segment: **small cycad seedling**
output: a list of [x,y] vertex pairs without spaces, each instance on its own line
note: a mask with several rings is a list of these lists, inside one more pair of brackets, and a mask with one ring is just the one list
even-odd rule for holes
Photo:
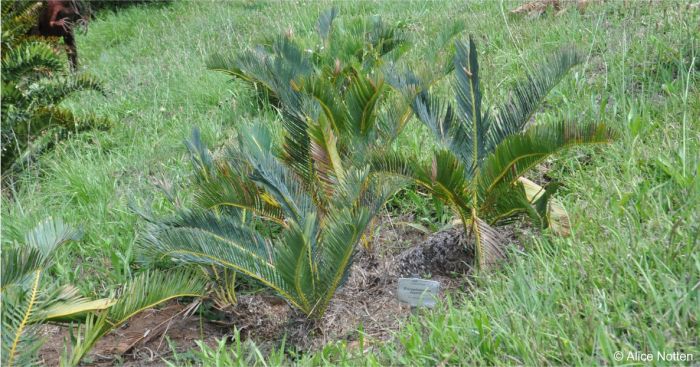
[[514,88],[508,100],[493,110],[486,107],[482,97],[479,68],[475,43],[470,39],[468,44],[458,42],[454,60],[456,108],[435,96],[411,73],[393,77],[391,82],[411,99],[412,108],[418,119],[428,127],[435,137],[439,146],[428,165],[419,160],[396,154],[376,156],[373,160],[373,169],[378,172],[408,177],[451,206],[460,218],[466,232],[474,235],[476,266],[483,268],[493,263],[503,256],[504,241],[492,226],[503,223],[520,215],[529,214],[538,221],[554,221],[554,226],[566,226],[568,220],[557,205],[548,205],[547,201],[551,195],[522,177],[525,173],[546,158],[564,148],[583,144],[608,142],[614,133],[603,123],[564,121],[531,124],[530,119],[548,93],[573,66],[580,62],[580,56],[573,50],[564,49],[555,54],[548,63],[538,67]]

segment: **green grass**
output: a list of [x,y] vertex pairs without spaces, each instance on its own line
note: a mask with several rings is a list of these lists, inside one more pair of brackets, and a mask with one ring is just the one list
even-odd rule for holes
[[[466,32],[477,35],[483,79],[492,93],[499,93],[542,55],[565,44],[575,44],[588,54],[587,62],[573,71],[550,96],[537,119],[573,118],[606,120],[621,131],[621,138],[610,146],[572,150],[549,162],[551,176],[566,184],[560,193],[575,225],[571,238],[534,237],[500,270],[476,279],[477,286],[468,294],[453,293],[451,303],[405,324],[394,341],[382,345],[366,339],[367,353],[346,349],[342,342],[297,360],[302,364],[402,364],[419,365],[456,364],[553,365],[646,364],[636,360],[615,361],[615,352],[686,352],[700,362],[698,322],[700,305],[700,89],[697,84],[700,67],[699,9],[672,2],[625,7],[622,2],[591,4],[583,16],[573,9],[559,17],[513,18],[506,12],[517,4],[493,2],[462,3],[342,2],[340,11],[380,15],[392,21],[407,20],[418,42],[407,60],[415,65],[440,27],[456,19],[465,20]],[[129,201],[163,214],[173,209],[152,182],[161,179],[171,183],[184,203],[188,202],[189,162],[182,141],[194,126],[199,126],[208,142],[218,146],[231,139],[238,123],[257,117],[253,96],[239,84],[229,82],[226,76],[205,70],[204,63],[209,52],[245,47],[262,35],[294,28],[296,37],[312,37],[316,15],[329,4],[319,3],[183,2],[161,7],[132,7],[116,14],[104,13],[78,41],[84,68],[106,80],[109,98],[85,94],[67,104],[79,113],[92,112],[112,118],[116,126],[109,132],[89,132],[66,143],[41,159],[39,168],[23,173],[15,198],[2,197],[2,236],[4,241],[48,215],[62,216],[67,223],[82,225],[87,237],[60,254],[55,276],[79,284],[86,294],[104,294],[137,271],[133,251],[142,222],[129,210]],[[247,364],[263,361],[253,347],[235,344],[192,355],[201,364],[235,364],[237,355],[248,355]],[[432,146],[415,120],[396,143],[399,149],[424,151]],[[433,202],[416,200],[396,198],[397,205],[429,214]],[[273,365],[286,358],[279,352],[268,362]],[[273,119],[272,113],[258,118]]]

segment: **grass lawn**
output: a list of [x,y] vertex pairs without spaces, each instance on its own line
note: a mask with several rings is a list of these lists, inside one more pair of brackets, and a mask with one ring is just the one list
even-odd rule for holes
[[[646,364],[637,353],[652,353],[655,365],[674,365],[688,362],[663,360],[656,353],[692,353],[695,365],[700,363],[700,91],[700,7],[682,2],[592,2],[582,15],[573,6],[560,16],[514,17],[508,12],[519,3],[491,1],[471,2],[375,2],[337,2],[341,14],[377,14],[392,22],[406,21],[416,44],[407,55],[409,64],[419,65],[436,32],[454,21],[464,21],[464,35],[473,34],[478,42],[483,79],[491,98],[502,97],[510,84],[548,52],[573,43],[588,57],[549,96],[535,119],[541,121],[564,118],[604,120],[621,132],[618,140],[610,145],[569,150],[547,162],[548,175],[564,183],[559,195],[574,222],[570,238],[533,235],[502,269],[478,276],[474,290],[450,295],[451,301],[404,324],[393,341],[384,344],[363,339],[364,348],[347,348],[344,341],[297,360],[301,364],[440,365],[552,365]],[[45,216],[60,216],[68,223],[83,226],[84,239],[63,249],[54,271],[57,278],[78,285],[86,295],[104,295],[139,271],[134,251],[143,223],[129,208],[131,203],[163,214],[174,210],[156,184],[171,187],[180,201],[186,204],[192,171],[183,141],[197,125],[212,147],[231,141],[240,122],[255,119],[275,120],[274,113],[258,113],[253,95],[242,85],[204,67],[210,53],[241,50],[261,37],[293,29],[296,38],[314,38],[316,17],[330,2],[175,1],[167,6],[132,7],[115,13],[102,13],[77,40],[83,69],[104,79],[109,96],[83,94],[66,102],[76,112],[109,116],[116,124],[110,131],[84,133],[43,156],[36,168],[23,173],[13,197],[2,197],[2,238],[27,230]],[[264,363],[263,357],[238,344],[176,358],[174,363],[237,364],[236,353],[250,353],[248,363]],[[425,152],[431,147],[426,130],[413,120],[397,143],[397,148]],[[269,365],[292,361],[280,351],[267,357]]]

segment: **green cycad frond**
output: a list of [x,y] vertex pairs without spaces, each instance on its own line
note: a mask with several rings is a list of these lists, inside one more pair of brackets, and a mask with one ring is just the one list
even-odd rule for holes
[[51,264],[55,250],[61,245],[79,237],[79,232],[65,225],[62,221],[48,218],[26,234],[22,244],[16,244],[2,251],[2,288],[0,292],[0,301],[2,305],[2,366],[29,365],[33,363],[36,350],[39,344],[34,336],[32,325],[49,320],[58,321],[82,317],[88,312],[103,309],[110,306],[110,300],[90,301],[82,297],[72,287],[60,287],[45,279],[45,272]]
[[109,309],[88,317],[82,325],[82,331],[74,342],[69,361],[69,365],[78,365],[81,359],[86,355],[99,339],[111,331],[117,329],[135,315],[147,309],[152,308],[169,300],[182,297],[204,297],[207,286],[207,280],[197,273],[189,270],[176,269],[165,271],[146,271],[125,284],[120,294]]
[[6,1],[1,4],[2,11],[1,15],[2,19],[2,53],[3,55],[11,49],[23,42],[29,30],[37,24],[38,15],[42,8],[42,4],[38,2],[28,1]]
[[46,40],[25,36],[27,28],[36,25],[36,17],[38,10],[31,1],[8,1],[3,3],[2,75],[2,99],[0,103],[3,117],[2,140],[2,167],[3,185],[7,182],[6,178],[27,166],[26,163],[57,142],[76,132],[96,127],[107,127],[104,120],[97,122],[92,118],[77,118],[68,110],[58,106],[61,101],[76,92],[91,90],[105,94],[102,84],[95,78],[89,75],[67,75],[65,64]]
[[268,101],[274,106],[279,106],[279,101],[283,94],[289,94],[291,87],[290,82],[312,74],[311,58],[303,52],[301,48],[285,37],[280,36],[274,39],[272,45],[268,47],[260,45],[254,49],[246,51],[236,56],[213,54],[206,64],[209,69],[226,73],[245,82],[257,91],[262,100]]
[[479,191],[481,195],[488,195],[499,184],[511,185],[526,172],[544,159],[565,148],[578,145],[596,143],[608,143],[614,135],[613,131],[605,125],[600,123],[580,123],[568,121],[559,121],[554,123],[538,124],[521,134],[513,135],[502,141],[484,162],[481,168],[481,175],[479,179]]
[[[373,77],[352,69],[347,86],[340,89],[331,81],[321,78],[301,79],[296,101],[284,100],[283,109],[292,111],[284,114],[285,139],[284,154],[285,161],[301,177],[307,189],[323,188],[322,194],[317,193],[317,204],[322,208],[328,207],[328,202],[333,196],[334,187],[343,182],[347,166],[351,164],[363,164],[365,153],[375,149],[382,141],[381,129],[386,129],[378,121],[378,107],[381,99],[386,91],[381,78]],[[404,108],[403,120],[383,120],[382,123],[404,124],[407,119],[408,109]],[[386,138],[387,142],[393,140],[394,135]],[[393,130],[398,134],[398,128]]]
[[[338,181],[322,206],[316,205],[303,182],[303,178],[287,167],[283,159],[275,155],[269,131],[264,126],[258,125],[242,130],[238,155],[246,160],[250,181],[260,189],[257,195],[270,199],[280,206],[283,216],[283,225],[271,236],[268,227],[245,221],[242,212],[222,211],[218,214],[210,211],[180,213],[179,219],[153,226],[144,245],[145,253],[157,258],[163,257],[187,263],[226,268],[258,280],[279,294],[310,317],[321,317],[329,300],[347,272],[355,246],[364,232],[369,220],[394,189],[388,184],[371,182],[368,170],[359,170],[351,166],[343,171],[343,179]],[[200,172],[206,172],[217,165],[205,154],[194,161]],[[203,150],[199,144],[192,143],[190,149]]]
[[356,245],[365,231],[372,215],[364,208],[353,209],[349,208],[344,208],[333,212],[324,223],[319,245],[323,247],[317,259],[318,273],[320,277],[320,291],[312,312],[320,317],[325,311],[327,305],[349,270]]
[[9,286],[17,284],[25,281],[26,277],[30,276],[34,271],[43,267],[45,262],[45,258],[40,250],[35,248],[14,248],[3,249],[2,258],[2,265],[0,283],[2,292]]
[[464,147],[468,152],[461,153],[470,156],[469,166],[475,171],[486,154],[486,136],[489,126],[489,119],[482,114],[482,96],[480,88],[479,70],[476,47],[472,38],[470,37],[468,46],[462,42],[456,42],[455,69],[455,86],[456,100],[459,111],[455,113],[462,126],[452,129],[448,132],[455,134],[455,140],[460,139],[465,141]]
[[[372,76],[352,67],[347,71],[350,75],[343,79],[346,85],[340,86],[336,85],[332,80],[324,78],[308,78],[301,81],[299,101],[306,101],[302,104],[293,105],[285,102],[285,108],[294,109],[301,117],[296,120],[303,120],[302,124],[319,127],[324,126],[332,131],[337,140],[339,154],[344,157],[352,150],[358,156],[370,149],[372,149],[384,128],[380,123],[388,123],[401,124],[406,121],[378,121],[380,115],[379,110],[381,104],[388,91],[381,76]],[[287,128],[289,135],[294,135],[295,131]],[[313,138],[321,138],[317,130]],[[408,112],[404,107],[403,112]]]
[[563,48],[552,57],[543,65],[538,67],[524,79],[516,83],[507,101],[497,107],[497,113],[488,133],[488,140],[489,150],[493,149],[503,140],[512,135],[522,132],[548,93],[554,88],[570,69],[582,61],[582,57],[576,50],[569,48]]
[[25,110],[18,116],[6,113],[4,122],[8,122],[8,127],[2,131],[2,140],[4,149],[2,153],[2,169],[3,175],[21,170],[31,161],[58,142],[67,138],[73,134],[89,130],[104,130],[109,128],[110,124],[109,120],[102,118],[96,118],[92,116],[78,117],[72,114],[69,110],[54,106],[47,106]]
[[407,157],[397,153],[381,153],[372,155],[369,160],[372,172],[376,175],[383,176],[387,175],[412,180],[428,191],[437,198],[450,204],[456,209],[461,218],[466,218],[469,214],[467,210],[471,204],[473,188],[466,167],[450,150],[440,150],[435,152],[430,162],[426,164],[417,161],[416,157]]
[[429,185],[430,181],[421,163],[413,157],[408,157],[403,154],[394,152],[376,152],[368,157],[368,162],[371,170],[374,175],[383,176],[387,174],[394,176],[417,181],[421,179],[423,185]]
[[407,51],[410,46],[410,39],[404,29],[406,24],[400,23],[396,25],[389,25],[378,17],[372,17],[368,20],[370,21],[369,30],[365,32],[366,36],[366,43],[368,46],[365,51],[366,55],[360,58],[364,69],[368,69],[385,60],[396,61],[401,55]]
[[29,100],[34,104],[39,105],[55,105],[74,93],[85,91],[96,91],[106,96],[106,92],[103,87],[102,83],[96,78],[88,74],[78,74],[80,75],[61,76],[57,76],[50,78],[44,78],[31,85],[25,96]]
[[346,95],[345,103],[348,116],[345,125],[347,129],[351,129],[353,137],[366,137],[370,131],[376,130],[375,124],[377,115],[375,110],[384,91],[384,84],[382,79],[374,79],[368,76],[362,75],[356,75],[353,79],[349,87],[349,91]]
[[272,246],[266,243],[260,234],[253,232],[245,227],[236,219],[226,215],[217,216],[210,213],[191,213],[187,217],[183,217],[179,226],[153,228],[143,245],[146,254],[153,256],[172,258],[183,262],[204,265],[213,265],[233,269],[243,274],[259,280],[294,303],[298,298],[295,289],[284,281],[282,277],[272,263],[274,258]]
[[246,134],[242,134],[240,142],[249,163],[253,169],[249,178],[254,182],[278,203],[287,218],[299,221],[305,212],[310,211],[315,205],[304,184],[299,180],[297,175],[285,165],[275,156],[270,148],[257,144],[267,133],[267,129],[260,125],[257,129],[251,130]]
[[369,218],[366,209],[347,209],[334,211],[325,219],[323,227],[319,226],[318,213],[313,211],[305,213],[300,222],[293,221],[271,242],[230,216],[217,216],[210,213],[188,214],[179,226],[161,226],[154,229],[143,246],[147,254],[166,257],[189,263],[229,268],[258,280],[279,294],[310,317],[320,317],[343,277],[350,263],[355,246],[365,229]]
[[38,270],[42,271],[51,265],[53,252],[61,245],[70,241],[80,240],[81,235],[80,231],[74,229],[64,224],[62,220],[48,218],[38,224],[31,230],[26,233],[23,240],[24,245],[16,245],[3,250],[1,276],[0,275],[1,289],[4,290],[11,286],[16,286],[22,284],[26,284],[26,278]]
[[472,189],[471,189],[467,174],[467,169],[460,160],[455,157],[451,152],[444,150],[435,152],[431,165],[430,171],[431,187],[428,188],[439,197],[459,207],[468,207],[468,203]]
[[218,216],[210,213],[203,212],[188,214],[182,217],[178,226],[170,226],[162,227],[152,230],[144,245],[147,254],[172,258],[189,263],[218,266],[231,268],[261,281],[284,296],[289,296],[292,300],[296,299],[296,294],[293,288],[289,288],[273,265],[273,250],[262,236],[246,227],[236,219],[226,215]]
[[22,288],[14,287],[3,290],[0,300],[2,308],[2,366],[27,365],[36,365],[35,353],[41,345],[36,339],[30,322],[37,309],[37,301],[40,291],[41,271],[37,270],[23,278],[27,284]]
[[416,115],[425,125],[429,127],[440,144],[448,149],[454,154],[459,157],[465,166],[470,177],[472,176],[475,168],[473,163],[474,159],[471,147],[471,142],[473,139],[467,126],[462,119],[458,118],[452,108],[449,104],[444,104],[436,97],[430,95],[425,91],[416,95],[412,106]]
[[196,203],[202,208],[219,212],[247,212],[258,218],[271,221],[284,225],[284,214],[279,204],[270,197],[263,195],[263,191],[250,179],[252,168],[241,152],[237,149],[233,149],[226,155],[226,159],[215,161],[208,149],[203,143],[198,129],[194,129],[191,138],[186,142],[197,176],[197,190],[195,194]]
[[322,43],[312,50],[308,50],[293,40],[291,36],[277,36],[268,44],[262,43],[251,49],[234,56],[230,55],[214,54],[209,59],[207,65],[210,69],[223,72],[243,81],[255,89],[262,99],[277,107],[284,98],[294,97],[291,84],[307,78],[321,79],[326,78],[337,82],[336,88],[340,88],[345,84],[344,77],[351,75],[357,68],[367,71],[378,65],[381,58],[387,57],[398,58],[400,51],[407,43],[407,38],[402,30],[403,25],[389,26],[378,18],[367,19],[357,18],[345,27],[334,28],[338,13],[335,7],[322,13],[317,23],[317,29]]
[[110,330],[119,327],[131,317],[144,310],[151,308],[168,300],[181,297],[203,297],[208,282],[197,273],[186,270],[177,269],[166,271],[149,271],[142,273],[126,284],[113,306],[108,309],[108,322],[110,326]]
[[82,235],[81,231],[73,228],[67,225],[60,219],[56,219],[48,218],[40,223],[26,234],[24,240],[27,245],[39,249],[47,262],[50,256],[56,248],[70,241],[76,241],[80,239]]
[[34,73],[38,73],[44,75],[65,70],[65,63],[48,44],[41,42],[32,42],[30,43],[22,44],[15,48],[9,50],[2,58],[2,77],[3,81],[18,80],[21,78],[29,76]]

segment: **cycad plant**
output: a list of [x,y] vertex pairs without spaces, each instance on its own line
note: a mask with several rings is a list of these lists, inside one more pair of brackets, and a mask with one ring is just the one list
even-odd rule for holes
[[0,293],[2,308],[2,366],[25,366],[34,364],[37,350],[40,344],[35,334],[35,325],[49,321],[58,322],[73,321],[85,316],[88,312],[106,309],[113,304],[110,299],[90,300],[81,296],[75,287],[59,285],[48,276],[47,272],[52,263],[56,250],[68,241],[77,240],[81,234],[58,220],[47,219],[25,235],[23,242],[18,241],[4,248],[2,252],[1,286]]
[[312,319],[321,317],[337,288],[346,276],[356,247],[370,220],[393,189],[391,184],[378,184],[369,179],[369,170],[349,167],[344,171],[344,179],[338,181],[332,191],[323,194],[329,195],[321,207],[305,187],[305,180],[281,157],[283,153],[276,150],[272,134],[264,125],[257,124],[239,133],[239,147],[231,151],[223,162],[215,162],[206,149],[199,144],[195,156],[196,165],[200,171],[215,170],[231,185],[220,186],[219,198],[212,207],[220,210],[198,210],[181,213],[177,219],[164,222],[153,226],[143,246],[146,253],[157,259],[166,258],[189,264],[193,263],[233,270],[257,280],[275,291],[292,305]]
[[36,333],[36,325],[48,322],[77,325],[82,332],[75,340],[69,356],[64,357],[67,365],[77,365],[98,339],[121,325],[137,313],[177,297],[199,297],[204,296],[207,282],[201,275],[186,269],[177,269],[161,272],[147,272],[137,276],[134,280],[124,285],[119,296],[94,300],[83,297],[75,286],[61,285],[48,274],[58,248],[64,244],[80,238],[80,232],[64,224],[61,220],[49,218],[24,235],[24,239],[3,247],[0,286],[0,300],[2,307],[2,366],[28,366],[37,364],[36,355],[42,342]]
[[[326,212],[335,187],[342,185],[348,169],[353,166],[362,167],[370,153],[388,148],[404,127],[412,114],[409,102],[395,94],[384,80],[383,70],[392,67],[379,68],[389,53],[395,58],[405,43],[400,26],[390,27],[375,17],[369,21],[362,19],[348,27],[333,28],[337,11],[332,9],[323,13],[316,24],[322,44],[309,53],[288,37],[276,38],[270,48],[261,44],[256,50],[233,58],[213,57],[210,67],[225,71],[250,83],[271,98],[280,111],[284,142],[276,154],[301,180],[303,188],[322,213]],[[275,211],[254,193],[246,175],[230,176],[231,160],[207,169],[199,165],[199,204],[208,209],[232,205],[247,209],[265,218]],[[434,53],[428,57],[438,65],[449,51],[450,40],[462,30],[461,24],[456,23],[439,34]],[[442,66],[425,78],[432,84],[448,73],[452,68]],[[189,148],[195,153],[197,144],[193,141]]]
[[60,102],[76,92],[90,90],[104,93],[101,83],[94,77],[84,74],[73,75],[68,72],[65,61],[58,56],[47,39],[27,36],[27,31],[36,24],[40,3],[25,1],[10,1],[2,3],[2,99],[1,103],[2,123],[1,143],[2,147],[2,175],[6,176],[8,172],[21,170],[29,161],[43,151],[49,148],[56,142],[66,138],[72,133],[95,128],[105,128],[109,125],[105,119],[83,118],[76,117],[68,110],[59,106]]
[[526,213],[546,223],[547,218],[552,219],[552,206],[546,203],[551,194],[532,191],[533,183],[522,179],[525,173],[546,158],[564,148],[582,144],[608,142],[614,133],[602,123],[563,121],[547,123],[530,123],[531,118],[547,94],[572,67],[580,62],[580,56],[573,50],[563,49],[550,58],[547,63],[535,66],[535,70],[517,84],[506,101],[492,109],[485,106],[482,96],[476,46],[471,37],[468,44],[458,41],[454,64],[456,75],[454,85],[456,107],[433,95],[410,73],[392,78],[392,83],[404,91],[411,100],[413,110],[418,119],[428,127],[435,137],[439,146],[428,164],[398,154],[378,156],[373,159],[373,171],[410,178],[440,199],[452,206],[461,220],[465,231],[472,234],[474,239],[476,265],[483,269],[503,256],[502,247],[505,243],[493,227]]
[[[285,169],[293,173],[299,187],[318,209],[320,214],[327,213],[336,197],[338,188],[345,186],[352,167],[362,167],[369,152],[390,144],[410,116],[410,106],[396,104],[394,109],[379,111],[387,88],[382,80],[359,74],[351,78],[348,91],[341,96],[331,87],[324,85],[325,81],[313,79],[302,80],[288,93],[282,94],[282,133],[280,137],[271,133],[270,129],[258,126],[239,132],[239,147],[230,147],[226,159],[214,160],[201,141],[196,129],[191,140],[187,142],[197,173],[196,203],[203,209],[218,211],[228,208],[244,209],[254,217],[282,224],[288,219],[288,212],[282,211],[281,203],[271,199],[252,179],[252,174],[259,163],[254,160],[261,155],[251,155],[251,151],[261,149],[249,139],[262,139],[269,145],[265,149],[284,165]],[[281,140],[281,144],[275,144],[274,140]]]
[[207,66],[211,69],[224,72],[247,83],[256,90],[263,101],[279,107],[280,94],[291,88],[290,81],[313,76],[332,80],[338,89],[348,84],[346,77],[356,74],[358,69],[368,73],[380,67],[384,62],[396,60],[409,46],[404,24],[389,25],[379,17],[363,18],[353,18],[340,27],[335,26],[338,10],[334,7],[322,13],[317,21],[318,43],[307,48],[290,34],[282,35],[264,41],[253,49],[234,55],[216,54],[211,56]]
[[[183,214],[177,219],[155,225],[145,245],[146,250],[156,257],[223,268],[251,277],[270,287],[311,318],[320,318],[347,271],[357,242],[362,238],[371,219],[400,182],[396,180],[378,182],[369,179],[367,160],[368,154],[389,146],[411,115],[410,105],[401,99],[390,100],[382,74],[368,58],[375,60],[395,47],[394,35],[375,22],[369,37],[373,40],[367,48],[366,41],[341,37],[339,42],[331,41],[332,25],[336,12],[332,10],[321,16],[317,26],[326,50],[337,48],[346,43],[360,47],[346,54],[355,60],[346,64],[319,51],[318,55],[310,56],[288,38],[276,38],[271,53],[263,46],[237,59],[215,61],[236,76],[264,89],[267,96],[272,96],[282,116],[282,132],[280,138],[262,123],[239,131],[238,146],[231,147],[224,158],[214,159],[195,132],[188,144],[197,174],[196,191],[197,209]],[[441,37],[448,38],[458,32],[458,27],[453,27]],[[245,63],[246,68],[238,67],[236,63]]]

